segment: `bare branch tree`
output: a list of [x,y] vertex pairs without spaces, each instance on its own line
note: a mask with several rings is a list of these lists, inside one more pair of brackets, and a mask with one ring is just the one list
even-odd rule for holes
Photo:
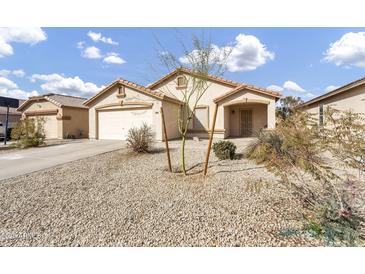
[[[192,46],[190,49],[180,39],[179,42],[183,52],[182,56],[178,56],[164,48],[162,44],[158,41],[158,48],[159,46],[158,56],[162,66],[169,71],[177,70],[177,76],[174,83],[178,86],[179,76],[183,76],[185,82],[176,95],[176,90],[172,90],[170,85],[165,85],[161,87],[161,91],[180,100],[183,104],[178,114],[178,127],[181,137],[181,170],[186,176],[185,152],[185,145],[188,134],[189,126],[195,114],[195,111],[200,100],[211,85],[210,76],[215,76],[219,77],[223,75],[226,69],[226,63],[231,51],[231,47],[220,48],[212,43],[210,39],[206,40],[203,34],[202,37],[192,36]],[[189,69],[188,73],[184,67]]]

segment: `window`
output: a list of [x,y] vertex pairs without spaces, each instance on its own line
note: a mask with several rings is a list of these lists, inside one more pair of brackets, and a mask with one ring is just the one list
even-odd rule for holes
[[186,87],[187,83],[187,80],[185,76],[178,76],[177,79],[177,87]]
[[323,105],[320,105],[319,108],[319,125],[323,125],[324,120],[324,116]]
[[117,96],[118,98],[122,98],[125,97],[125,86],[120,86],[118,89]]
[[209,116],[208,111],[208,106],[198,106],[195,110],[195,114],[193,118],[193,129],[196,130],[208,130],[208,125],[209,119],[208,121]]

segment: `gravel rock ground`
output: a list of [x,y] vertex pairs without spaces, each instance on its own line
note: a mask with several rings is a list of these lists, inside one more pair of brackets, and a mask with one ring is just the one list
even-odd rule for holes
[[[190,176],[168,172],[163,144],[156,144],[154,153],[139,155],[130,154],[124,149],[76,161],[42,171],[6,180],[0,181],[0,246],[7,246],[316,246],[323,244],[317,240],[300,236],[283,236],[279,233],[286,229],[301,229],[302,208],[290,191],[278,183],[275,177],[263,168],[244,159],[231,161],[218,161],[212,152],[208,177],[205,178],[199,173],[202,169],[207,141],[187,141],[187,160]],[[179,160],[179,142],[170,142],[173,165],[177,168]],[[236,141],[241,151],[247,141]]]

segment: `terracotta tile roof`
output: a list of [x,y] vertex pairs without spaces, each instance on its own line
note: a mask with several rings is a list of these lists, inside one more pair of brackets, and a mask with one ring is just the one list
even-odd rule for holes
[[220,96],[215,98],[214,101],[216,103],[244,89],[250,90],[261,93],[278,98],[282,97],[281,96],[281,94],[277,92],[270,90],[261,88],[253,85],[241,84],[241,85],[224,94]]
[[166,100],[179,104],[183,103],[181,101],[177,99],[160,92],[155,91],[138,84],[121,78],[114,81],[99,92],[92,97],[86,101],[85,100],[84,105],[88,105],[97,98],[101,95],[109,90],[115,86],[119,84],[124,85],[131,88],[146,94],[162,100]]
[[[230,86],[235,89],[232,89],[234,90],[228,92],[228,93],[232,92],[236,90],[236,88],[242,89],[244,87],[247,89],[249,89],[262,93],[276,97],[281,97],[281,94],[277,92],[272,90],[266,89],[252,85],[238,82],[237,81],[229,80],[219,77],[212,75],[207,75],[208,79]],[[157,86],[165,81],[169,78],[173,76],[180,71],[181,72],[192,75],[199,75],[192,70],[187,68],[179,68],[164,76],[160,79],[155,82],[148,85],[147,88],[153,89],[157,87]]]
[[[192,75],[198,75],[197,73],[190,69],[186,68],[183,67],[183,68],[176,69],[168,74],[164,76],[160,79],[148,85],[147,88],[154,89],[160,84],[176,74],[176,73],[181,72]],[[232,80],[228,80],[223,78],[211,75],[207,75],[207,76],[210,80],[224,84],[225,84],[232,87],[236,87],[243,84]]]
[[29,99],[24,102],[20,107],[19,105],[18,111],[20,111],[27,105],[32,102],[44,99],[60,107],[70,107],[83,108],[87,109],[87,107],[82,103],[86,101],[86,98],[84,98],[73,96],[59,94],[49,93],[39,96],[35,96],[29,97]]
[[65,95],[55,94],[50,94],[48,95],[43,95],[46,97],[50,100],[54,101],[60,105],[61,106],[65,106],[83,108],[87,108],[82,104],[88,99],[79,97]]
[[305,107],[303,106],[308,106],[316,102],[318,102],[327,98],[331,97],[340,93],[345,92],[351,89],[360,85],[365,84],[365,77],[358,79],[336,89],[319,96],[312,99],[296,107],[298,108]]

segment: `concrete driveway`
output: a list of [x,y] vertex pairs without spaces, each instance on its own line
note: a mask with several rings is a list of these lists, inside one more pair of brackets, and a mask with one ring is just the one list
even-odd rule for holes
[[19,150],[0,154],[0,180],[37,171],[54,166],[76,160],[115,150],[122,148],[124,145],[124,141],[106,140],[79,140],[65,144]]

